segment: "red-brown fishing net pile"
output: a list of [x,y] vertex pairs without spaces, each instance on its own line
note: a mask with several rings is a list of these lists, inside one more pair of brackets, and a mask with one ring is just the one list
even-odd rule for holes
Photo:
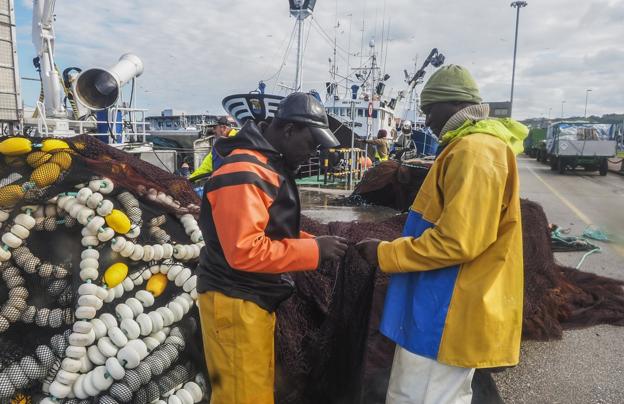
[[303,228],[315,235],[337,235],[347,238],[351,244],[345,258],[339,263],[327,263],[319,271],[293,274],[297,292],[279,307],[277,314],[276,350],[278,370],[276,375],[278,403],[345,403],[360,402],[379,402],[378,400],[370,401],[373,397],[370,387],[376,381],[382,385],[374,390],[383,396],[394,345],[379,333],[378,328],[388,276],[372,268],[364,261],[353,246],[355,242],[372,235],[390,240],[400,235],[404,216],[398,216],[379,223],[348,223],[338,222],[327,225],[304,218]]
[[168,173],[137,157],[109,146],[91,136],[84,135],[71,138],[70,146],[82,157],[89,169],[104,177],[111,178],[115,183],[132,190],[140,196],[146,194],[150,188],[166,193],[172,196],[184,207],[191,205],[199,206],[199,198],[192,188],[190,183],[184,178]]
[[412,203],[428,172],[428,168],[403,164],[393,160],[389,160],[367,171],[361,181],[356,187],[351,198],[357,201],[362,197],[367,203],[390,207],[404,212]]
[[624,282],[571,268],[563,267],[556,263],[550,245],[551,239],[546,216],[540,205],[527,199],[521,202],[523,226],[525,284],[524,319],[523,336],[529,339],[547,340],[561,337],[562,330],[589,326],[597,324],[605,324],[624,325]]

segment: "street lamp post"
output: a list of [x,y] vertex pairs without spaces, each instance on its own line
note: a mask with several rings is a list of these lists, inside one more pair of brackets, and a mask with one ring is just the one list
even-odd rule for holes
[[513,1],[510,6],[516,8],[516,22],[515,29],[514,52],[513,56],[512,79],[511,87],[510,104],[510,116],[511,116],[513,108],[514,87],[515,81],[516,56],[517,54],[517,43],[518,35],[519,19],[520,9],[527,6],[528,3],[525,1]]
[[564,99],[561,103],[561,117],[563,120],[564,116],[564,105],[566,102]]
[[586,89],[586,93],[585,106],[584,116],[586,119],[587,115],[588,98],[589,92],[593,91],[590,89]]
[[549,107],[548,112],[548,120],[550,120],[551,112],[552,111],[552,107]]

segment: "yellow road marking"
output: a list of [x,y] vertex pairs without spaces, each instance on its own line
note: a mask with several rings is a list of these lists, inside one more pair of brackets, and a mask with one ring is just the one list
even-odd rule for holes
[[[593,221],[558,191],[554,187],[549,184],[539,175],[531,168],[527,169],[554,195],[575,214],[588,226],[593,224]],[[613,244],[609,245],[621,255],[624,256],[624,247]]]
[[549,190],[558,198],[584,222],[588,226],[592,224],[592,220],[581,211],[566,198],[553,187],[549,184],[539,175],[531,168],[529,168],[529,171]]

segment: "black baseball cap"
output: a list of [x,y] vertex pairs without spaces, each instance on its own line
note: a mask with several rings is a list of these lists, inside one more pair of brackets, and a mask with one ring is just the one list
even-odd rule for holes
[[326,148],[338,147],[340,143],[329,128],[328,118],[325,110],[322,104],[312,95],[300,92],[296,92],[289,95],[281,100],[274,118],[279,120],[294,123],[302,124],[308,127],[313,135],[317,144]]
[[221,125],[230,126],[230,123],[226,116],[222,116],[217,119],[217,125]]

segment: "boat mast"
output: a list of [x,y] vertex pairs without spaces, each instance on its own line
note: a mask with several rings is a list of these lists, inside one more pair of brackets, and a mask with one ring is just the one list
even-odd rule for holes
[[297,61],[295,78],[294,91],[300,91],[302,86],[303,49],[303,32],[305,20],[308,17],[312,15],[316,0],[289,0],[290,6],[290,14],[297,19],[298,40],[297,55]]
[[304,19],[299,16],[297,19],[298,42],[297,53],[297,61],[295,81],[295,91],[299,91],[301,89],[303,56],[302,52],[303,44],[303,39],[302,30],[303,32]]

